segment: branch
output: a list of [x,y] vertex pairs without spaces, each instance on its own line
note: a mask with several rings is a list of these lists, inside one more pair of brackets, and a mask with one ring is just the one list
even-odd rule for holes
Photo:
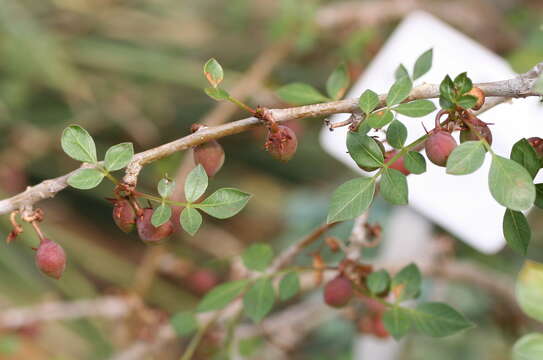
[[103,317],[115,319],[121,318],[126,316],[133,310],[141,306],[141,302],[135,297],[130,298],[118,296],[106,296],[101,298],[90,300],[82,300],[71,302],[56,302],[46,303],[28,307],[8,309],[0,312],[0,330],[10,329],[8,330],[18,329],[27,326],[46,321],[59,320],[68,320],[89,317]]
[[[253,116],[241,120],[213,127],[202,129],[198,132],[137,154],[127,168],[123,181],[130,186],[135,186],[137,182],[137,177],[143,166],[150,163],[168,156],[176,152],[185,150],[211,140],[237,134],[264,125],[261,121]],[[537,65],[531,70],[512,79],[478,84],[475,85],[481,88],[488,97],[499,97],[522,98],[530,96],[542,96],[532,90],[534,83],[543,71],[543,62]],[[297,119],[318,117],[341,113],[359,112],[358,99],[343,100],[283,109],[270,109],[271,116],[278,122],[284,122]],[[0,201],[0,215],[32,205],[37,202],[54,196],[63,189],[67,187],[67,178],[76,171],[53,179],[46,180],[13,197]],[[406,101],[421,99],[437,98],[439,94],[439,86],[434,84],[423,84],[413,89]],[[385,105],[386,94],[381,94],[380,99],[380,107]]]

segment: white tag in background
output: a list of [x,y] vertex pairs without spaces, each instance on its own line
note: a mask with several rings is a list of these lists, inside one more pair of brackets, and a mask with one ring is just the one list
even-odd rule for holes
[[[403,63],[410,72],[418,56],[433,47],[433,65],[430,71],[414,83],[414,87],[424,82],[439,84],[447,73],[452,77],[466,71],[474,83],[509,79],[516,75],[503,59],[435,17],[422,11],[415,11],[405,18],[348,93],[347,98],[358,97],[367,88],[379,93],[386,93],[394,81],[394,73],[399,64]],[[492,198],[488,188],[488,173],[491,158],[487,156],[484,165],[473,174],[460,176],[446,175],[445,170],[427,161],[427,173],[408,176],[409,192],[409,205],[429,219],[483,253],[494,253],[500,250],[505,243],[502,232],[502,220],[505,209]],[[536,98],[513,100],[512,104],[499,105],[480,116],[483,121],[496,124],[491,126],[493,137],[493,148],[497,154],[509,157],[512,146],[522,137],[543,136],[543,111]],[[321,144],[326,151],[359,173],[365,174],[348,155],[345,143],[347,127],[339,128],[331,132],[325,126],[321,133]],[[433,128],[435,113],[422,118],[410,118],[401,115],[397,116],[409,130],[407,144],[424,134],[421,120],[429,130]],[[334,122],[347,119],[349,114],[334,115],[330,120]],[[433,100],[438,108],[438,100]],[[543,178],[540,173],[538,180]]]

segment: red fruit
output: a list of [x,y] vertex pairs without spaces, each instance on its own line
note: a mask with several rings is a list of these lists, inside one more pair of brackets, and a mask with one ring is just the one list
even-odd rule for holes
[[286,126],[279,125],[275,131],[269,131],[267,140],[265,144],[266,150],[275,158],[281,161],[287,161],[291,159],[294,155],[296,151],[297,147],[297,138],[293,130]]
[[45,238],[40,243],[37,250],[35,260],[37,267],[46,275],[59,280],[65,269],[66,263],[66,256],[62,247],[56,243],[50,240]]
[[[479,121],[476,125],[472,125],[479,134],[484,137],[488,144],[491,145],[493,140],[491,131],[489,127],[485,122]],[[469,128],[460,131],[460,142],[463,143],[467,141],[478,141],[479,139],[476,133]]]
[[538,157],[543,158],[543,139],[538,137],[532,137],[528,139],[527,139],[530,144],[534,149],[536,152],[538,156]]
[[387,338],[390,336],[384,325],[381,314],[377,314],[372,317],[373,325],[373,333],[376,337],[383,338]]
[[445,167],[449,156],[454,149],[457,145],[456,141],[451,134],[441,129],[434,129],[430,134],[428,138],[425,143],[426,154],[429,160],[433,163],[439,166]]
[[483,91],[479,88],[477,87],[473,87],[467,94],[467,95],[471,95],[477,98],[477,101],[475,105],[472,109],[474,110],[478,110],[481,108],[485,101],[485,95]]
[[324,300],[327,305],[338,308],[345,306],[349,302],[353,295],[353,289],[352,284],[350,280],[340,275],[326,284],[324,290]]
[[225,158],[225,154],[223,148],[216,140],[212,140],[203,144],[196,146],[193,151],[194,161],[197,165],[200,164],[203,166],[208,176],[211,177],[215,175],[221,168],[224,162]]
[[123,232],[128,233],[134,229],[136,221],[136,215],[130,203],[126,200],[116,200],[114,203],[113,214],[113,218],[115,223]]
[[194,273],[189,274],[187,279],[188,285],[192,291],[199,295],[203,295],[209,291],[219,283],[219,280],[217,276],[213,271],[206,269],[202,269],[192,272]]
[[[406,176],[410,174],[410,171],[405,167],[404,162],[404,158],[403,156],[399,158],[394,162],[394,163],[389,166],[389,168],[397,170],[401,172]],[[385,153],[385,163],[389,161],[393,157],[397,154],[397,150],[391,150]]]
[[158,244],[162,240],[170,236],[174,231],[174,226],[170,220],[158,227],[152,226],[151,220],[153,212],[153,208],[147,208],[143,210],[143,215],[138,217],[136,223],[139,237],[147,244]]

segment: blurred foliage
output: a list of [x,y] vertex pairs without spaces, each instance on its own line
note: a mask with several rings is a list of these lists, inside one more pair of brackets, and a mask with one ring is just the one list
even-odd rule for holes
[[[136,0],[0,0],[0,197],[17,193],[28,185],[66,173],[77,165],[60,151],[60,132],[67,124],[78,123],[94,135],[100,154],[111,144],[132,140],[138,152],[188,134],[189,128],[216,105],[201,90],[206,84],[200,68],[209,57],[219,58],[226,71],[225,88],[232,86],[265,48],[285,39],[293,39],[296,46],[265,82],[269,90],[291,81],[303,81],[322,88],[329,73],[340,60],[347,60],[351,74],[356,77],[376,53],[395,24],[390,22],[363,27],[346,27],[333,33],[319,32],[312,18],[320,7],[334,2],[309,0],[228,0]],[[192,240],[180,233],[164,247],[180,259],[225,274],[229,255],[217,260],[209,249],[223,244],[225,235],[214,230],[218,225],[241,246],[257,241],[268,241],[279,251],[324,221],[330,190],[350,176],[349,172],[320,149],[317,137],[323,122],[318,119],[292,123],[301,142],[294,160],[284,164],[274,161],[263,150],[264,132],[260,129],[221,140],[227,155],[225,167],[212,182],[211,187],[233,186],[255,194],[245,211],[230,221],[209,221],[208,232]],[[0,243],[0,309],[49,301],[94,298],[104,294],[133,292],[137,271],[147,251],[135,235],[124,235],[113,226],[110,204],[105,200],[112,188],[106,183],[94,190],[85,192],[69,189],[41,205],[47,214],[43,230],[67,249],[69,266],[62,281],[53,281],[39,274],[34,265],[31,247],[38,242],[29,226],[14,244]],[[0,334],[0,359],[104,359],[144,333],[118,335],[125,322],[113,323],[104,318],[42,324],[31,331]],[[481,325],[478,330],[441,341],[412,337],[403,359],[506,359],[513,338],[490,318],[494,303],[480,293],[454,285],[446,288],[452,300]],[[524,71],[543,57],[542,4],[538,1],[501,1],[505,27],[519,35],[519,44],[502,53],[517,71]],[[355,326],[339,318],[318,329],[296,353],[297,359],[349,359]],[[167,314],[192,308],[198,297],[183,280],[157,275],[145,295],[145,303]],[[511,274],[517,270],[522,259],[508,250],[490,258],[458,243],[457,255]],[[140,178],[140,188],[151,192],[164,172],[174,176],[185,154],[177,154],[145,168]],[[540,212],[533,212],[534,239],[530,255],[543,260],[543,232]],[[262,90],[247,101],[251,104],[276,106],[279,100]],[[372,221],[385,221],[391,209],[381,201],[372,209]],[[347,222],[331,233],[345,240],[352,224]],[[7,216],[0,218],[0,238],[4,238],[10,230]],[[300,264],[308,264],[309,257],[300,256]],[[333,261],[336,255],[328,252],[325,256]],[[323,246],[318,242],[307,253]]]

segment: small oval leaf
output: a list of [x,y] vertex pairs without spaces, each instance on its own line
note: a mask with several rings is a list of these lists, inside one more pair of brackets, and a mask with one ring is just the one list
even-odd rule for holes
[[108,171],[114,171],[119,170],[123,168],[129,164],[133,157],[134,153],[133,144],[129,142],[118,144],[113,146],[108,149],[105,155],[104,161],[104,165]]
[[375,193],[375,183],[374,178],[362,177],[348,181],[337,188],[332,195],[327,218],[327,223],[352,219],[362,214],[370,205]]
[[61,139],[61,146],[65,153],[74,159],[84,162],[95,163],[97,162],[96,148],[92,136],[83,128],[77,125],[71,125],[64,129]]
[[488,180],[490,191],[495,200],[502,205],[510,209],[518,211],[526,210],[530,208],[534,202],[536,195],[535,188],[530,175],[527,170],[516,162],[497,155],[493,156]]
[[317,90],[313,87],[307,84],[303,83],[292,83],[282,87],[277,90],[277,95],[284,101],[291,104],[296,105],[302,105],[318,103],[328,101],[329,99],[323,95]]
[[201,226],[202,222],[202,217],[198,210],[191,207],[187,207],[183,209],[180,215],[180,223],[183,228],[186,232],[192,236],[198,231]]
[[72,175],[68,178],[67,183],[71,186],[78,189],[85,190],[91,189],[99,185],[104,178],[104,174],[96,169],[79,169],[76,173]]

